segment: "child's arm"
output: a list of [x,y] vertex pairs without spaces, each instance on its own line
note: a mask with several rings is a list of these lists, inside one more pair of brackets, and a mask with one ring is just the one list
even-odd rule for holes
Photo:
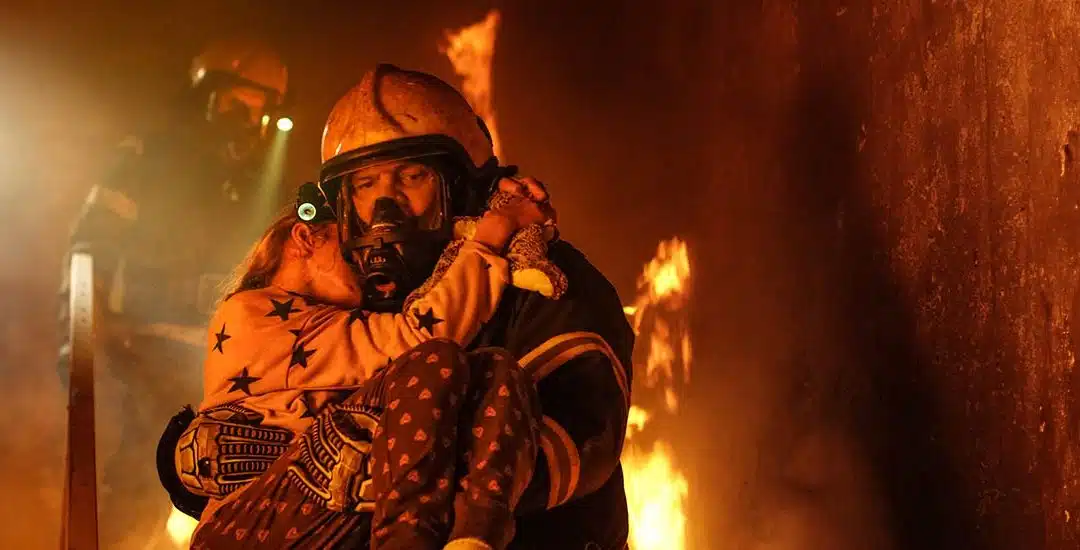
[[[469,343],[495,311],[510,278],[508,262],[498,254],[516,230],[543,217],[533,202],[524,200],[483,216],[472,239],[452,242],[444,252],[431,280],[411,296],[402,314],[367,314],[359,310],[350,311],[322,304],[309,304],[300,296],[279,294],[274,301],[270,295],[284,292],[272,289],[235,295],[221,306],[211,327],[230,327],[229,350],[217,358],[212,351],[206,364],[204,380],[208,398],[217,391],[212,401],[234,399],[286,389],[334,389],[362,383],[376,370],[423,341],[445,337],[463,345]],[[210,333],[208,344],[215,347],[217,335]]]
[[376,370],[419,343],[436,338],[447,338],[464,345],[473,339],[482,325],[493,316],[510,278],[507,260],[497,254],[489,247],[474,240],[453,242],[442,257],[443,274],[419,296],[408,304],[408,309],[400,314],[352,312],[335,308],[321,308],[305,323],[298,338],[290,361],[304,360],[306,367],[295,366],[287,371],[286,387],[311,389],[326,388],[363,382]]
[[407,303],[407,310],[399,314],[370,314],[363,329],[358,325],[353,332],[366,329],[373,346],[389,357],[394,357],[423,342],[435,338],[448,338],[464,346],[473,339],[483,323],[487,322],[494,313],[510,278],[507,260],[495,253],[490,247],[474,240],[452,242],[439,263],[450,261],[442,276],[421,295]]

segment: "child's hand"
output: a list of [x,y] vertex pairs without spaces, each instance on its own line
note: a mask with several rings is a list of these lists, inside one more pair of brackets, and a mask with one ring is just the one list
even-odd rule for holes
[[508,220],[514,232],[530,225],[546,223],[550,217],[544,204],[524,196],[514,195],[501,200],[497,206],[493,205],[491,209],[483,217],[494,216],[502,216]]
[[519,230],[530,225],[547,223],[551,218],[543,205],[523,196],[515,196],[502,202],[499,206],[486,212],[477,223],[474,240],[487,245],[493,249],[501,252],[509,241],[512,235]]
[[527,197],[540,204],[540,208],[545,212],[549,219],[544,224],[555,224],[557,221],[557,213],[550,203],[550,197],[543,183],[532,177],[528,176],[515,176],[510,178],[502,178],[498,184],[498,190],[504,192],[523,197]]
[[543,184],[535,178],[527,176],[516,176],[508,178],[503,178],[499,181],[498,186],[499,190],[511,193],[516,195],[528,197],[539,203],[548,202],[550,198]]

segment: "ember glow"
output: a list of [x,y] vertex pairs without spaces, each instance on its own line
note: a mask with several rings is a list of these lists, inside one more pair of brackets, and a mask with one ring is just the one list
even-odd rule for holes
[[[680,373],[683,384],[690,379],[691,345],[686,307],[690,284],[690,264],[686,243],[676,238],[660,243],[656,256],[646,266],[638,282],[638,294],[633,304],[625,308],[639,339],[635,356],[646,355],[645,365],[635,365],[635,372],[640,377],[644,366],[644,397],[657,399],[670,414],[679,408],[675,374]],[[651,446],[641,440],[653,435],[648,430],[652,413],[638,404],[631,408],[622,458],[630,518],[631,548],[635,550],[686,550],[686,502],[690,492],[686,476],[679,470],[672,444],[661,437],[651,437]]]
[[493,144],[494,152],[497,157],[501,156],[500,142],[495,124],[495,113],[492,95],[492,64],[496,35],[500,18],[499,10],[491,10],[483,20],[455,31],[446,31],[447,44],[440,47],[440,51],[448,57],[456,73],[463,78],[462,92],[478,115],[482,118],[488,127]]

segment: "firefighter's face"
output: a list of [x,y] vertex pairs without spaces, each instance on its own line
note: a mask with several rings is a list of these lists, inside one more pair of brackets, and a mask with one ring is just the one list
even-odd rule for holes
[[440,189],[439,178],[433,169],[424,164],[405,161],[395,161],[367,167],[348,176],[347,183],[351,193],[354,210],[363,222],[370,223],[375,202],[378,198],[389,197],[395,200],[405,213],[429,222],[440,214]]
[[262,116],[266,113],[267,99],[265,92],[252,88],[240,86],[234,86],[217,92],[215,98],[215,110],[219,116],[240,118],[246,126],[255,126],[261,124]]

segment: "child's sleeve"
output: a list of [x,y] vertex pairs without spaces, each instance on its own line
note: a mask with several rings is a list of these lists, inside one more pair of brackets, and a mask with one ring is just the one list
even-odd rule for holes
[[314,314],[297,341],[296,360],[306,358],[307,367],[288,370],[288,387],[329,387],[360,382],[404,352],[427,340],[445,338],[466,346],[476,335],[482,325],[493,316],[510,278],[508,262],[486,246],[475,241],[467,240],[453,243],[457,255],[434,283],[425,287],[422,294],[407,304],[407,310],[399,314],[353,312],[337,309],[325,309]]

